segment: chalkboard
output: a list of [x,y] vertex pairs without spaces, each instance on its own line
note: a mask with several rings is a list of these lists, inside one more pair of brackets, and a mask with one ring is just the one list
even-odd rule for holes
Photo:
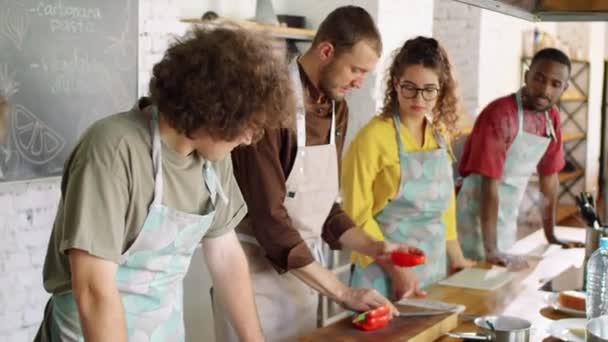
[[5,125],[8,129],[0,145],[0,182],[25,180],[44,177],[61,176],[63,165],[83,131],[95,121],[105,116],[128,109],[134,104],[137,96],[138,2],[133,0],[0,0],[0,94],[8,98],[9,111]]

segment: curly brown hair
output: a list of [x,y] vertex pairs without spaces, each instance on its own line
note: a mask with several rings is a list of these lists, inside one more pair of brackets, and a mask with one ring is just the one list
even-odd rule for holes
[[407,66],[416,65],[420,65],[435,70],[438,76],[440,89],[436,104],[433,110],[433,115],[432,124],[437,128],[451,135],[455,132],[458,119],[458,102],[456,94],[456,82],[452,75],[451,66],[447,53],[435,39],[419,36],[405,42],[403,46],[393,52],[394,57],[392,65],[387,71],[385,96],[382,111],[383,115],[392,115],[394,109],[398,104],[398,94],[394,86],[395,83],[403,73]]
[[262,34],[250,32],[233,24],[222,27],[196,27],[183,38],[177,40],[169,47],[161,61],[154,66],[149,86],[149,90],[152,101],[174,129],[190,138],[201,129],[215,139],[227,141],[232,141],[249,129],[253,129],[259,138],[264,130],[282,127],[288,125],[295,112],[295,103],[286,64],[273,53],[270,38]]

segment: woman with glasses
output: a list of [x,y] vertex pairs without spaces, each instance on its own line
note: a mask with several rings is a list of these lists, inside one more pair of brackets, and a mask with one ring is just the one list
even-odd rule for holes
[[453,270],[469,266],[474,263],[464,258],[458,243],[455,224],[455,198],[451,164],[453,160],[448,137],[453,130],[458,117],[456,105],[455,84],[446,52],[434,38],[419,37],[409,40],[397,51],[388,73],[384,103],[381,114],[373,118],[355,137],[343,161],[342,180],[345,211],[353,218],[354,222],[374,238],[404,242],[422,249],[426,255],[426,264],[409,269],[395,266],[384,260],[377,260],[355,253],[353,257],[353,271],[351,280],[353,287],[372,287],[395,300],[411,296],[424,296],[425,292],[421,289],[445,277],[449,268]]

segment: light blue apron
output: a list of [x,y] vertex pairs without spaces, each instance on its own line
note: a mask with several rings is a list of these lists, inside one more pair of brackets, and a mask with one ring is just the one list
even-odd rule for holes
[[[129,341],[184,341],[183,310],[183,294],[182,283],[189,266],[193,252],[210,226],[215,213],[216,196],[223,194],[214,170],[207,162],[203,169],[203,178],[211,199],[211,210],[203,215],[191,214],[170,208],[162,204],[163,194],[163,173],[157,111],[155,108],[150,125],[153,142],[152,152],[155,175],[154,198],[143,226],[132,246],[122,255],[116,275],[116,285],[120,293],[124,307]],[[84,341],[75,300],[72,291],[62,294],[54,294],[51,299],[51,332],[53,341]]]
[[[523,128],[524,115],[520,90],[516,94],[518,125],[517,134],[507,152],[503,175],[498,186],[498,195],[499,199],[497,225],[497,246],[499,251],[506,251],[516,243],[518,210],[530,177],[549,145],[551,138],[540,136],[525,132]],[[485,259],[485,251],[483,242],[480,218],[480,206],[482,177],[478,174],[469,174],[465,179],[457,197],[457,226],[460,243],[465,257],[479,261]],[[547,112],[545,112],[546,124],[547,136],[554,137],[553,127]]]
[[[422,249],[426,255],[426,264],[411,269],[419,279],[422,287],[427,286],[445,277],[447,272],[446,253],[446,227],[443,216],[449,205],[454,190],[453,175],[449,150],[442,136],[434,131],[434,136],[441,148],[433,150],[406,152],[401,139],[399,113],[394,113],[393,118],[398,146],[401,172],[399,190],[395,198],[386,205],[375,217],[386,239],[397,242],[405,243]],[[390,299],[393,295],[390,279],[376,263],[372,263],[363,269],[357,262],[354,266],[351,281],[352,287],[365,288],[374,288]]]

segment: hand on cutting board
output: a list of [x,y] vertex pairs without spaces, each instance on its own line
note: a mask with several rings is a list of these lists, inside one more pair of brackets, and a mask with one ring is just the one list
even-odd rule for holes
[[446,243],[446,250],[448,258],[449,264],[449,275],[460,271],[465,268],[473,267],[477,264],[476,261],[469,259],[464,256],[458,240],[447,240]]
[[451,263],[450,262],[449,273],[451,274],[456,273],[466,268],[470,268],[476,266],[477,262],[473,260],[469,259],[463,257],[463,258],[458,260]]
[[579,241],[575,241],[559,239],[555,238],[553,241],[549,241],[549,243],[559,245],[563,248],[565,249],[576,248],[581,248],[586,247],[584,243]]
[[388,273],[391,280],[392,288],[393,292],[394,300],[399,300],[404,298],[413,297],[426,297],[426,292],[420,288],[419,280],[415,274],[411,271],[406,268],[400,267],[392,267]]
[[383,296],[375,289],[355,288],[348,287],[341,296],[341,304],[350,310],[362,312],[374,309],[384,305],[388,304],[391,310],[392,315],[397,315],[398,311],[388,299]]
[[510,271],[518,271],[529,267],[527,260],[523,256],[513,255],[496,251],[487,253],[486,257],[486,261],[491,264],[506,267]]

